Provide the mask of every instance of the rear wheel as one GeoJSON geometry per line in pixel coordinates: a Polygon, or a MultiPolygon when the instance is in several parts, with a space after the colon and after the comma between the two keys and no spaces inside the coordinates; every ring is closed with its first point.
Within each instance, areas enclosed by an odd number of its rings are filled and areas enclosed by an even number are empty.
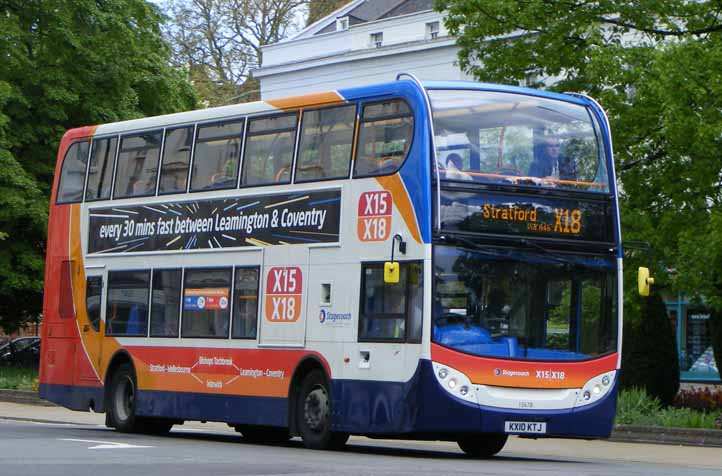
{"type": "Polygon", "coordinates": [[[478,458],[489,458],[495,455],[501,451],[508,439],[508,435],[504,434],[480,434],[463,438],[457,441],[459,446],[468,456],[478,458]]]}
{"type": "Polygon", "coordinates": [[[174,421],[165,419],[136,417],[135,406],[137,385],[134,371],[130,364],[126,363],[120,365],[112,376],[110,387],[110,413],[113,426],[118,430],[124,432],[134,432],[158,435],[167,433],[172,428],[174,421]]]}
{"type": "Polygon", "coordinates": [[[336,449],[342,447],[348,439],[349,435],[345,433],[331,432],[331,414],[332,406],[329,388],[327,380],[322,372],[318,370],[314,370],[305,377],[301,386],[297,403],[298,429],[305,446],[314,449],[336,449]]]}
{"type": "Polygon", "coordinates": [[[133,369],[129,364],[125,363],[120,365],[114,373],[111,380],[110,387],[110,409],[113,425],[118,430],[124,432],[135,432],[139,431],[139,426],[135,414],[135,405],[136,381],[133,369]]]}

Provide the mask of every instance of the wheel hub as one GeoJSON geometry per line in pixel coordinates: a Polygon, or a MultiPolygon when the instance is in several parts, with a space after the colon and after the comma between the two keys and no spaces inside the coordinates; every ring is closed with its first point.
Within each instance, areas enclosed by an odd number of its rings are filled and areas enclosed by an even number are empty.
{"type": "Polygon", "coordinates": [[[322,431],[328,418],[329,410],[329,402],[328,395],[325,389],[319,386],[313,389],[306,397],[304,403],[304,419],[308,428],[316,432],[322,431]]]}

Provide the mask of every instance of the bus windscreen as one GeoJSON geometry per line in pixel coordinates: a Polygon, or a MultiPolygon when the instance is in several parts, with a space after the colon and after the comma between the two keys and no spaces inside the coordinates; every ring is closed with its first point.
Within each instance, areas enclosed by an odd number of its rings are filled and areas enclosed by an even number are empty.
{"type": "Polygon", "coordinates": [[[442,180],[521,185],[609,193],[609,177],[598,125],[585,107],[568,102],[524,95],[499,92],[460,90],[429,90],[432,105],[438,163],[442,180]]]}

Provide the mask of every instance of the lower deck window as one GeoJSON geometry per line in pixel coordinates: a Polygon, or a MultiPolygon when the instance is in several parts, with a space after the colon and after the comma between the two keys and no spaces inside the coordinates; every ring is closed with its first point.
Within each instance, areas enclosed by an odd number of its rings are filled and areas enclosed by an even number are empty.
{"type": "Polygon", "coordinates": [[[181,284],[181,277],[182,273],[180,269],[169,269],[165,270],[154,270],[153,275],[153,280],[152,303],[150,333],[151,337],[178,337],[178,331],[180,312],[181,284]]]}
{"type": "Polygon", "coordinates": [[[117,271],[108,273],[108,290],[106,314],[106,335],[123,336],[145,336],[147,332],[150,271],[117,271]]]}
{"type": "Polygon", "coordinates": [[[229,334],[231,277],[232,268],[216,268],[214,269],[193,269],[185,271],[185,283],[183,297],[182,337],[210,337],[227,338],[229,334]]]}
{"type": "Polygon", "coordinates": [[[421,262],[405,262],[400,264],[400,279],[398,283],[384,283],[384,263],[371,263],[362,265],[362,281],[361,312],[359,326],[359,340],[366,341],[404,341],[419,342],[421,338],[421,333],[423,310],[423,266],[421,262]]]}

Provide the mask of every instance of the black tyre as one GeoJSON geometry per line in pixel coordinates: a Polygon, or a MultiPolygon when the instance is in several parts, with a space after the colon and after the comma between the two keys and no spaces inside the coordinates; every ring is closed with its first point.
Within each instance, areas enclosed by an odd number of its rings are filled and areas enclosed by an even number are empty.
{"type": "Polygon", "coordinates": [[[236,430],[242,434],[243,438],[252,443],[267,443],[274,444],[286,442],[291,438],[287,428],[272,427],[251,425],[241,425],[236,426],[236,430]]]}
{"type": "Polygon", "coordinates": [[[457,441],[459,446],[468,456],[476,458],[489,458],[497,454],[502,450],[508,439],[508,435],[504,434],[480,434],[463,438],[457,441]]]}
{"type": "Polygon", "coordinates": [[[299,432],[305,446],[312,449],[337,449],[343,446],[350,435],[331,431],[332,402],[328,383],[324,374],[317,369],[308,374],[302,382],[297,401],[297,409],[296,414],[298,419],[297,424],[299,432]]]}
{"type": "Polygon", "coordinates": [[[135,400],[137,387],[135,374],[131,365],[126,363],[119,366],[112,377],[110,387],[110,414],[112,425],[118,430],[124,432],[132,432],[159,435],[168,433],[174,424],[172,420],[157,418],[138,417],[135,413],[135,400]]]}
{"type": "Polygon", "coordinates": [[[139,423],[135,415],[136,378],[133,369],[130,364],[125,363],[120,365],[113,374],[110,384],[110,388],[109,409],[113,426],[118,430],[124,432],[136,432],[140,430],[139,423]]]}

